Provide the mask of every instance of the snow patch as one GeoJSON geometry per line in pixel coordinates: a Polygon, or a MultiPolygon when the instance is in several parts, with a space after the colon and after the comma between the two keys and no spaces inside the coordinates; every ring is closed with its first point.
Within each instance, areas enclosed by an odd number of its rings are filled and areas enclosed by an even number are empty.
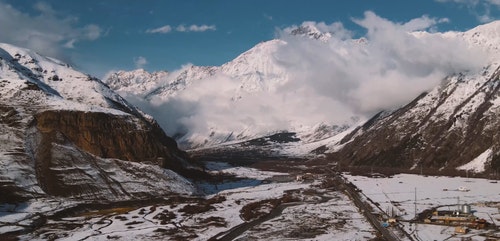
{"type": "Polygon", "coordinates": [[[465,170],[472,171],[477,173],[484,172],[485,170],[486,163],[491,160],[492,154],[492,148],[488,149],[470,162],[466,164],[456,168],[458,170],[465,170]]]}

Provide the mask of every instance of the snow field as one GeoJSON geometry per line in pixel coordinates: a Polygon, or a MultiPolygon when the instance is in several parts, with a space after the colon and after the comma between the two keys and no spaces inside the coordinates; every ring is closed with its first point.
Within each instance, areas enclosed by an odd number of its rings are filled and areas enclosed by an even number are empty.
{"type": "MultiPolygon", "coordinates": [[[[500,188],[499,184],[486,179],[476,179],[457,177],[442,177],[401,174],[385,178],[371,178],[363,176],[354,176],[346,174],[345,177],[362,191],[364,195],[379,205],[373,207],[380,212],[385,212],[394,208],[403,220],[411,220],[415,215],[415,187],[416,189],[416,200],[417,212],[419,213],[426,209],[441,207],[438,210],[457,210],[457,203],[464,204],[470,204],[475,215],[497,225],[499,221],[500,216],[498,208],[500,204],[500,188]]],[[[450,238],[454,234],[454,227],[452,228],[445,226],[418,224],[416,234],[423,240],[444,240],[450,238]]],[[[472,240],[484,240],[478,235],[484,231],[474,231],[469,234],[475,238],[472,240]]],[[[415,227],[410,226],[409,223],[405,223],[405,228],[409,233],[413,231],[415,227]]]]}

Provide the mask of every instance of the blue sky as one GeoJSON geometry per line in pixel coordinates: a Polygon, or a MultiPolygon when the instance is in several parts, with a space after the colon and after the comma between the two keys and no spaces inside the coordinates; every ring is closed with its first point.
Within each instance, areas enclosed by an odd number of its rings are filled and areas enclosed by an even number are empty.
{"type": "Polygon", "coordinates": [[[40,1],[22,0],[0,0],[0,41],[34,49],[44,54],[50,55],[70,62],[78,68],[99,77],[111,70],[130,70],[141,66],[149,71],[166,70],[175,70],[188,63],[199,65],[220,65],[229,61],[260,42],[275,38],[277,30],[300,24],[305,21],[324,22],[328,24],[340,22],[358,37],[364,36],[364,29],[354,23],[352,19],[363,18],[365,11],[372,11],[381,17],[397,23],[404,22],[426,15],[432,18],[450,20],[437,24],[437,31],[466,30],[483,23],[495,20],[499,17],[500,0],[383,0],[347,1],[315,0],[304,1],[292,0],[233,0],[229,1],[215,0],[196,1],[190,0],[110,0],[106,1],[92,0],[81,1],[51,0],[40,1]]]}

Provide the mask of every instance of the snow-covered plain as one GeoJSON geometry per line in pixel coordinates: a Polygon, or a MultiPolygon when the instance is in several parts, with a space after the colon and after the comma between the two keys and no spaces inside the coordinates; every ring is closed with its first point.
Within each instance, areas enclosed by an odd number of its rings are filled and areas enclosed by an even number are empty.
{"type": "Polygon", "coordinates": [[[21,237],[22,240],[43,240],[54,238],[61,240],[107,240],[111,239],[124,240],[205,240],[223,233],[237,226],[246,223],[239,212],[245,205],[259,201],[280,198],[287,192],[296,192],[301,201],[284,204],[282,213],[250,227],[239,235],[238,240],[281,240],[285,239],[298,240],[367,240],[375,237],[374,230],[346,195],[339,191],[319,188],[320,178],[316,181],[310,182],[273,182],[268,179],[274,176],[289,175],[284,173],[261,171],[253,168],[233,167],[224,164],[213,162],[207,166],[214,172],[223,172],[227,174],[233,174],[241,178],[258,180],[256,184],[229,189],[225,189],[212,195],[207,196],[204,200],[219,200],[212,202],[211,207],[205,211],[193,213],[185,212],[187,208],[199,205],[200,200],[187,199],[187,201],[175,202],[162,205],[146,205],[142,207],[118,208],[87,213],[61,219],[49,219],[47,225],[33,233],[21,237]]]}
{"type": "MultiPolygon", "coordinates": [[[[401,174],[390,177],[381,178],[377,178],[362,176],[354,176],[346,174],[345,177],[362,191],[364,195],[378,205],[373,207],[378,211],[382,213],[394,209],[403,220],[412,220],[415,216],[415,194],[416,200],[417,214],[427,209],[441,207],[437,210],[457,210],[457,203],[464,204],[470,204],[476,216],[496,225],[500,225],[500,184],[494,181],[483,179],[477,179],[458,177],[444,177],[401,174]]],[[[456,240],[454,239],[447,239],[455,235],[454,229],[446,226],[442,226],[418,224],[416,234],[422,240],[456,240]]],[[[473,237],[473,240],[485,240],[480,234],[490,231],[480,231],[474,230],[464,237],[473,237]]],[[[405,228],[410,234],[415,228],[413,225],[405,224],[405,228]]],[[[498,229],[495,234],[500,236],[498,229]]],[[[457,234],[456,238],[463,237],[457,234]]]]}

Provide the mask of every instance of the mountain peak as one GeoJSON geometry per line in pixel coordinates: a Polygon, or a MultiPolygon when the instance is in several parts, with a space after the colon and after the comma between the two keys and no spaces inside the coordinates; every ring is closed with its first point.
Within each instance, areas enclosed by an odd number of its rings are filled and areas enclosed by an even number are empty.
{"type": "Polygon", "coordinates": [[[487,33],[485,32],[495,32],[500,33],[500,20],[496,20],[485,24],[480,25],[466,32],[472,31],[479,32],[487,33]]]}
{"type": "Polygon", "coordinates": [[[121,92],[132,92],[136,94],[148,92],[157,86],[161,82],[165,80],[170,73],[166,71],[149,72],[141,68],[142,69],[138,69],[130,71],[125,71],[121,70],[117,72],[109,74],[105,79],[105,82],[113,89],[118,90],[121,92]]]}
{"type": "Polygon", "coordinates": [[[478,26],[472,29],[462,33],[465,40],[470,43],[485,49],[487,51],[496,53],[500,52],[499,46],[500,44],[500,21],[494,21],[489,23],[478,26]]]}
{"type": "Polygon", "coordinates": [[[296,28],[290,31],[290,34],[298,36],[303,36],[318,40],[325,42],[329,40],[332,36],[330,32],[323,32],[316,27],[315,23],[311,22],[304,22],[304,23],[296,28]]]}

